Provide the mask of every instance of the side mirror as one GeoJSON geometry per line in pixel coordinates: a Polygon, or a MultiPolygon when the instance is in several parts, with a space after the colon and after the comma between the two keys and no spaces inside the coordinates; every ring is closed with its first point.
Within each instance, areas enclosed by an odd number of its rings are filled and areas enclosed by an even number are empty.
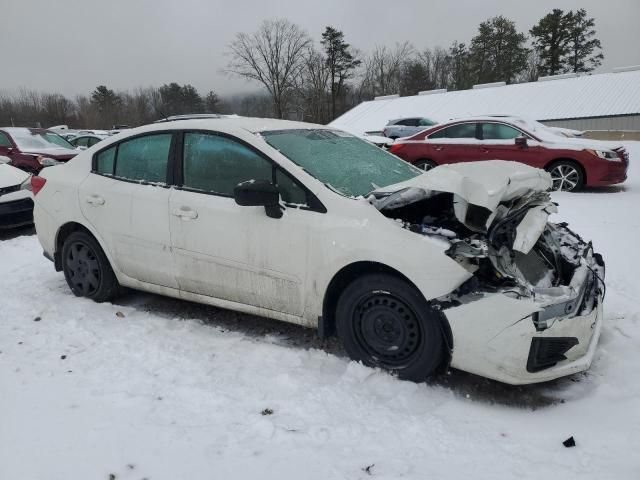
{"type": "Polygon", "coordinates": [[[5,156],[0,156],[0,164],[9,164],[11,161],[11,159],[5,156]]]}
{"type": "Polygon", "coordinates": [[[515,138],[515,145],[521,147],[527,147],[528,143],[527,142],[527,138],[524,136],[519,136],[515,138]]]}
{"type": "Polygon", "coordinates": [[[265,180],[250,180],[238,184],[234,189],[234,199],[237,204],[241,206],[264,206],[267,216],[274,218],[281,218],[283,214],[282,208],[280,204],[280,195],[277,187],[270,182],[265,180]]]}

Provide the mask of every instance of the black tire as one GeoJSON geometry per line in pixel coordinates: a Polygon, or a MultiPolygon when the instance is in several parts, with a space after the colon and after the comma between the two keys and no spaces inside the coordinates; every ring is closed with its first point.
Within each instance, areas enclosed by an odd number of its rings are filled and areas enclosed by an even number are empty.
{"type": "Polygon", "coordinates": [[[552,190],[573,191],[581,190],[584,186],[584,175],[582,167],[576,162],[568,160],[563,160],[554,162],[546,167],[546,171],[551,174],[553,182],[552,190]]]}
{"type": "Polygon", "coordinates": [[[368,274],[354,281],[345,288],[338,301],[336,311],[337,333],[350,357],[372,367],[378,367],[395,373],[402,379],[421,382],[432,376],[442,363],[445,350],[445,346],[438,314],[432,310],[419,292],[404,280],[388,274],[368,274]]]}
{"type": "Polygon", "coordinates": [[[71,233],[65,240],[62,249],[62,265],[65,278],[69,286],[75,295],[89,298],[99,303],[112,299],[118,291],[119,284],[107,258],[99,244],[90,234],[80,231],[71,233]]]}
{"type": "Polygon", "coordinates": [[[428,171],[436,167],[437,165],[436,163],[430,160],[424,159],[415,161],[414,166],[422,170],[427,171],[428,171]]]}

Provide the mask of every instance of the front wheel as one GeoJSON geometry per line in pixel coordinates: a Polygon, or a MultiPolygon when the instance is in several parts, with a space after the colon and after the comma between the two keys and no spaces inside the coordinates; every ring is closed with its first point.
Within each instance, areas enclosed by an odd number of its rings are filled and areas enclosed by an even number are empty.
{"type": "Polygon", "coordinates": [[[581,168],[575,162],[562,160],[554,163],[545,169],[551,174],[553,185],[553,190],[562,191],[573,191],[580,190],[584,185],[584,176],[581,168]]]}
{"type": "Polygon", "coordinates": [[[336,321],[338,334],[347,352],[352,359],[373,367],[378,367],[398,374],[400,378],[417,382],[424,381],[432,375],[442,363],[445,347],[437,313],[432,310],[419,292],[411,285],[399,278],[386,274],[370,274],[355,280],[344,290],[338,302],[336,312],[336,321]]]}
{"type": "Polygon", "coordinates": [[[69,286],[75,295],[89,298],[97,302],[103,302],[111,299],[117,292],[119,286],[115,275],[104,252],[95,239],[86,232],[79,231],[71,233],[65,240],[62,249],[62,265],[65,278],[69,286]]]}

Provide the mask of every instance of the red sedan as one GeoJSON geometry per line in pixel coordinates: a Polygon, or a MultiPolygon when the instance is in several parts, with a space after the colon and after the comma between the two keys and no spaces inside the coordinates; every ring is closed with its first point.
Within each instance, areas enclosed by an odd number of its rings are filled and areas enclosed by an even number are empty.
{"type": "Polygon", "coordinates": [[[427,170],[442,164],[496,159],[517,161],[528,165],[547,170],[552,175],[554,189],[572,191],[587,186],[602,186],[620,183],[626,179],[628,166],[628,154],[622,146],[612,146],[607,142],[565,137],[537,122],[529,122],[491,117],[452,121],[432,127],[410,137],[399,139],[390,148],[390,152],[420,168],[427,170]]]}
{"type": "Polygon", "coordinates": [[[58,162],[65,162],[77,155],[79,151],[62,137],[46,129],[28,128],[9,127],[0,129],[0,156],[4,156],[10,159],[12,165],[30,173],[36,174],[44,167],[52,165],[58,162]]]}

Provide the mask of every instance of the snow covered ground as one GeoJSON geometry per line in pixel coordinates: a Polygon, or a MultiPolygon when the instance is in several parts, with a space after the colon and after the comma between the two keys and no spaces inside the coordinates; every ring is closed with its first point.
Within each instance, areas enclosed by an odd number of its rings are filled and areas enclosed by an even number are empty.
{"type": "Polygon", "coordinates": [[[308,329],[131,291],[114,304],[97,304],[72,296],[63,278],[42,255],[34,235],[0,236],[0,480],[83,479],[238,479],[495,478],[640,479],[640,246],[640,170],[632,164],[640,160],[640,143],[630,143],[632,170],[624,186],[573,194],[554,194],[561,207],[555,221],[565,220],[585,238],[591,238],[607,262],[606,323],[595,363],[589,372],[543,385],[510,387],[456,371],[430,384],[415,385],[349,361],[335,341],[322,344],[308,329]],[[576,448],[564,448],[561,441],[574,435],[576,448]]]}

